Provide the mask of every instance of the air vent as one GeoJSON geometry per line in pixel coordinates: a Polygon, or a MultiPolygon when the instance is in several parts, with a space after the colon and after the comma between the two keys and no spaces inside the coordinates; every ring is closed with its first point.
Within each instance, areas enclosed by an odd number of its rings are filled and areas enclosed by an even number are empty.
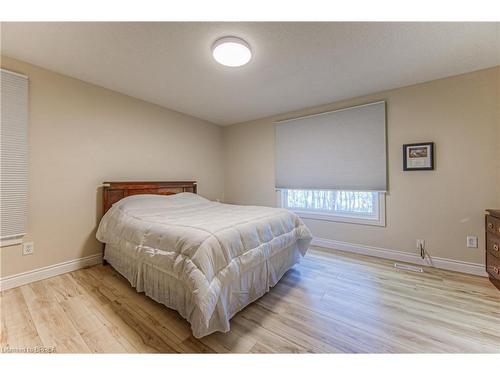
{"type": "Polygon", "coordinates": [[[415,272],[422,273],[424,272],[422,268],[420,267],[409,265],[396,263],[394,264],[395,268],[404,270],[411,271],[415,272]]]}

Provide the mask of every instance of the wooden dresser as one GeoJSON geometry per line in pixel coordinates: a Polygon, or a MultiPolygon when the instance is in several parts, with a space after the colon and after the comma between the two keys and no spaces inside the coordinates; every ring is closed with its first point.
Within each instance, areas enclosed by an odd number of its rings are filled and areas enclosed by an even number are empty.
{"type": "Polygon", "coordinates": [[[486,227],[486,269],[490,280],[500,291],[500,210],[495,210],[491,209],[486,211],[485,223],[486,227]]]}

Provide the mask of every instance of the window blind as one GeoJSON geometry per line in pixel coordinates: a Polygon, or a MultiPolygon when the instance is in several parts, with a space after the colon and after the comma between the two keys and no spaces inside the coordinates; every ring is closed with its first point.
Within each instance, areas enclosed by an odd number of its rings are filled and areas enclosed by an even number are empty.
{"type": "Polygon", "coordinates": [[[387,191],[386,122],[385,101],[368,104],[310,116],[278,122],[275,126],[275,167],[276,189],[315,189],[369,191],[387,191]]]}
{"type": "Polygon", "coordinates": [[[1,69],[0,74],[0,143],[1,147],[0,156],[0,239],[5,240],[21,236],[26,233],[27,228],[28,162],[27,158],[28,138],[28,81],[27,77],[1,69]]]}

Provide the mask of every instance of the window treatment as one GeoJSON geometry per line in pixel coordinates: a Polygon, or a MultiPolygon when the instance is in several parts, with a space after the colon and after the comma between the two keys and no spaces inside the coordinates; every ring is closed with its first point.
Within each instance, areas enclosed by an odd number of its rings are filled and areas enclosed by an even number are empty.
{"type": "Polygon", "coordinates": [[[0,74],[0,137],[1,141],[0,162],[0,217],[1,221],[0,230],[0,238],[5,239],[17,237],[25,234],[27,229],[28,189],[28,81],[27,77],[1,69],[0,74]]]}
{"type": "Polygon", "coordinates": [[[386,121],[385,101],[363,105],[279,122],[275,124],[275,167],[276,189],[311,189],[369,191],[387,191],[386,121]]]}

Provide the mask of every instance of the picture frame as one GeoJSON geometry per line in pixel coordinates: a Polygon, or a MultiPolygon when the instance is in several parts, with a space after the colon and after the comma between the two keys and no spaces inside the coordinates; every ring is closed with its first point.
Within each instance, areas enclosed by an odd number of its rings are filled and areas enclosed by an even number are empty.
{"type": "Polygon", "coordinates": [[[425,142],[421,143],[403,144],[403,170],[405,171],[434,170],[434,142],[425,142]]]}

